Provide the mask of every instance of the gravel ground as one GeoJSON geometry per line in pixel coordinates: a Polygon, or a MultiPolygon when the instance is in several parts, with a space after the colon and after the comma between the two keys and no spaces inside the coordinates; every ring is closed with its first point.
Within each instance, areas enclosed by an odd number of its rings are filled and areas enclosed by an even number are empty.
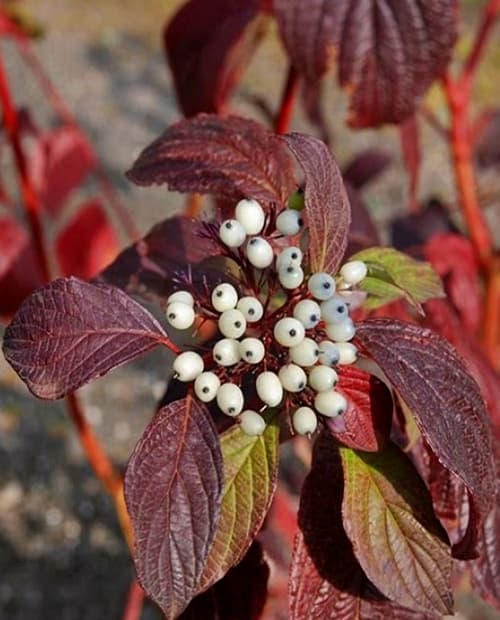
{"type": "MultiPolygon", "coordinates": [[[[2,359],[0,373],[0,620],[118,620],[133,572],[110,502],[87,466],[73,428],[62,403],[51,404],[33,400],[2,359]]],[[[23,3],[47,28],[46,36],[34,46],[48,73],[94,143],[104,165],[141,231],[182,206],[179,196],[161,190],[132,188],[122,176],[140,150],[179,116],[160,46],[158,26],[179,3],[154,0],[89,3],[82,0],[27,0],[23,3]]],[[[123,466],[162,392],[169,363],[163,355],[154,354],[82,390],[87,417],[117,463],[123,466]]],[[[335,137],[334,148],[340,162],[345,162],[358,150],[377,143],[392,152],[397,162],[384,177],[372,184],[366,196],[375,217],[382,223],[405,207],[406,193],[403,168],[399,162],[398,134],[391,128],[353,133],[344,129],[345,101],[341,94],[327,87],[327,104],[335,137]]],[[[258,53],[235,99],[238,109],[258,117],[259,113],[248,102],[248,92],[256,93],[275,109],[281,88],[287,61],[272,34],[258,53]]],[[[38,121],[47,126],[55,121],[26,69],[12,49],[5,42],[1,46],[18,104],[29,106],[38,121]]],[[[424,136],[426,155],[421,193],[449,197],[452,186],[446,148],[426,129],[424,136]]],[[[467,618],[500,618],[467,601],[461,605],[467,618]]],[[[485,103],[492,103],[491,87],[486,79],[479,84],[485,103]]],[[[159,617],[153,606],[146,606],[142,620],[152,620],[159,617]]],[[[300,130],[310,128],[299,112],[293,125],[300,130]]],[[[498,218],[500,232],[499,204],[488,212],[498,218]]]]}

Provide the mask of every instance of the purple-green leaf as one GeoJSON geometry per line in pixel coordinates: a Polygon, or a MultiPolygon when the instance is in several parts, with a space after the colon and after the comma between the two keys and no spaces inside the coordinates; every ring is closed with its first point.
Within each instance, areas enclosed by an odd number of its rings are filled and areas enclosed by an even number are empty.
{"type": "Polygon", "coordinates": [[[309,237],[309,256],[312,272],[325,272],[335,274],[345,252],[347,245],[351,215],[349,202],[340,171],[333,157],[324,143],[317,139],[300,133],[294,132],[284,137],[289,147],[303,169],[305,178],[305,207],[309,237]]]}
{"type": "Polygon", "coordinates": [[[125,480],[125,499],[132,522],[136,544],[134,559],[139,580],[145,591],[160,607],[168,620],[176,618],[200,590],[200,580],[216,531],[219,517],[223,479],[222,457],[217,432],[208,409],[189,396],[159,410],[143,434],[128,463],[125,480]]]}
{"type": "Polygon", "coordinates": [[[169,189],[182,192],[208,193],[235,200],[245,197],[256,199],[265,203],[276,202],[283,205],[296,186],[293,167],[293,159],[280,138],[255,121],[232,116],[222,118],[212,114],[201,114],[191,119],[183,120],[171,126],[156,140],[142,152],[127,175],[130,180],[139,185],[166,184],[169,189]]]}
{"type": "Polygon", "coordinates": [[[368,577],[383,594],[394,601],[416,611],[439,614],[450,613],[452,607],[451,580],[452,558],[445,532],[434,514],[430,494],[407,456],[394,446],[390,446],[380,453],[361,453],[348,448],[340,448],[344,471],[345,485],[342,513],[344,526],[358,560],[368,577]]]}
{"type": "MultiPolygon", "coordinates": [[[[495,467],[493,459],[491,434],[486,410],[479,387],[468,371],[464,362],[448,342],[431,330],[396,320],[372,319],[357,324],[357,343],[381,368],[413,415],[422,435],[441,463],[460,478],[467,487],[478,517],[475,521],[477,530],[491,508],[493,501],[492,491],[495,487],[495,467]]],[[[468,553],[474,555],[474,543],[477,539],[477,531],[468,553]]]]}
{"type": "Polygon", "coordinates": [[[46,399],[57,399],[115,368],[145,353],[160,344],[171,344],[160,324],[148,311],[119,289],[105,284],[92,284],[72,277],[56,280],[44,288],[37,290],[24,301],[5,333],[3,348],[4,355],[34,395],[46,399]]]}

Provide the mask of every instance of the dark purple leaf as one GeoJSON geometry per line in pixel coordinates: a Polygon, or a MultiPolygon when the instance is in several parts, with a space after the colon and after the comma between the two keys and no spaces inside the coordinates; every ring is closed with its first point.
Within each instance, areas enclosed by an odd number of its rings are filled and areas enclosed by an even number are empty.
{"type": "Polygon", "coordinates": [[[308,2],[301,0],[275,0],[274,7],[283,39],[289,55],[297,71],[311,81],[320,79],[336,61],[338,68],[338,80],[350,96],[350,124],[358,127],[378,125],[387,122],[400,122],[413,113],[420,99],[432,82],[441,75],[448,63],[457,34],[457,0],[323,0],[308,2]]]}
{"type": "Polygon", "coordinates": [[[169,344],[169,340],[161,326],[150,313],[119,289],[103,284],[91,284],[72,277],[56,280],[44,288],[38,290],[25,300],[5,333],[3,349],[6,358],[36,397],[47,399],[57,399],[115,368],[145,353],[159,344],[169,344]]]}
{"type": "Polygon", "coordinates": [[[356,154],[352,160],[343,168],[342,175],[345,183],[349,183],[356,189],[360,189],[374,180],[385,171],[391,163],[392,159],[391,155],[386,151],[376,147],[371,147],[363,150],[356,154]]]}
{"type": "Polygon", "coordinates": [[[497,491],[494,505],[483,524],[482,536],[479,547],[479,558],[472,563],[471,570],[473,586],[488,603],[500,611],[500,564],[499,560],[500,556],[500,480],[498,477],[500,473],[500,440],[496,444],[497,478],[496,489],[497,491]]]}
{"type": "Polygon", "coordinates": [[[336,272],[346,250],[351,219],[350,205],[338,166],[325,144],[316,138],[295,132],[284,137],[303,170],[305,178],[305,206],[309,235],[309,255],[312,272],[325,271],[332,274],[336,272]]]}
{"type": "Polygon", "coordinates": [[[225,576],[209,589],[195,598],[181,615],[178,620],[259,620],[266,601],[269,572],[269,568],[263,556],[262,549],[258,541],[254,542],[240,563],[227,572],[225,576]]]}
{"type": "Polygon", "coordinates": [[[25,229],[18,223],[16,219],[8,217],[0,217],[0,280],[7,274],[21,253],[27,247],[29,240],[28,234],[25,229]]]}
{"type": "Polygon", "coordinates": [[[389,439],[393,408],[392,396],[385,384],[376,377],[352,366],[343,366],[340,371],[340,380],[337,390],[345,395],[348,402],[348,408],[342,417],[345,429],[337,432],[334,425],[337,418],[327,419],[327,423],[336,439],[349,447],[370,452],[379,451],[383,448],[389,439]]]}
{"type": "Polygon", "coordinates": [[[281,139],[254,121],[232,116],[221,118],[214,115],[201,114],[194,118],[181,121],[167,129],[162,136],[143,151],[127,175],[130,180],[139,185],[166,184],[172,191],[209,193],[236,200],[246,196],[266,203],[275,202],[285,205],[286,201],[296,186],[293,167],[293,160],[281,139]]]}
{"type": "Polygon", "coordinates": [[[209,412],[200,402],[189,396],[159,410],[146,429],[135,449],[128,464],[125,479],[125,499],[132,523],[136,544],[134,559],[139,581],[146,592],[160,607],[168,620],[172,620],[180,614],[199,591],[199,580],[216,531],[219,514],[223,480],[222,458],[217,432],[209,412]]]}
{"type": "Polygon", "coordinates": [[[225,109],[227,100],[254,52],[262,34],[262,29],[258,22],[251,24],[258,14],[259,8],[259,0],[246,0],[238,2],[231,0],[191,0],[179,10],[169,23],[164,36],[165,49],[174,80],[178,99],[185,116],[192,116],[200,112],[213,112],[220,113],[225,109]]]}
{"type": "Polygon", "coordinates": [[[481,113],[476,121],[473,133],[475,156],[479,165],[483,168],[487,168],[492,166],[497,167],[500,161],[500,111],[497,109],[490,109],[481,113]]]}
{"type": "MultiPolygon", "coordinates": [[[[456,352],[446,341],[431,330],[395,320],[383,319],[373,319],[357,324],[357,342],[379,365],[413,415],[422,435],[441,463],[460,478],[468,488],[478,517],[477,528],[491,508],[493,499],[491,491],[495,483],[495,472],[492,454],[492,443],[487,414],[479,387],[456,352]]],[[[470,555],[475,553],[471,542],[470,555]]]]}
{"type": "Polygon", "coordinates": [[[147,300],[165,304],[167,298],[176,287],[174,277],[181,272],[187,272],[189,265],[195,281],[199,284],[204,276],[210,284],[216,274],[222,271],[209,261],[209,257],[215,257],[220,251],[218,246],[211,240],[201,236],[204,230],[202,222],[183,216],[177,216],[156,224],[145,237],[124,250],[109,267],[100,274],[99,279],[118,287],[131,294],[138,295],[147,300]]]}

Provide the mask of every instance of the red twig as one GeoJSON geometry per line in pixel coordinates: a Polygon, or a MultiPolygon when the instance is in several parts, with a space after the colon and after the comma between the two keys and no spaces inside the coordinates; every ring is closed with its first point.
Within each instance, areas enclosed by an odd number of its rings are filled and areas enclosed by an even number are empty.
{"type": "Polygon", "coordinates": [[[144,591],[135,579],[130,586],[123,615],[122,620],[139,620],[140,618],[143,606],[145,595],[144,591]]]}
{"type": "Polygon", "coordinates": [[[491,266],[486,288],[486,296],[483,325],[483,341],[486,352],[493,366],[496,370],[500,370],[500,257],[496,257],[491,266]]]}
{"type": "Polygon", "coordinates": [[[292,120],[294,106],[298,91],[299,82],[298,75],[294,68],[290,65],[286,83],[284,89],[278,114],[275,121],[274,128],[276,133],[283,134],[288,131],[292,120]]]}
{"type": "Polygon", "coordinates": [[[0,98],[2,106],[4,127],[14,155],[24,206],[31,232],[35,249],[43,276],[47,282],[50,278],[49,262],[45,247],[43,230],[40,218],[40,202],[29,178],[26,158],[23,149],[20,136],[18,115],[12,100],[1,57],[0,58],[0,98]]]}

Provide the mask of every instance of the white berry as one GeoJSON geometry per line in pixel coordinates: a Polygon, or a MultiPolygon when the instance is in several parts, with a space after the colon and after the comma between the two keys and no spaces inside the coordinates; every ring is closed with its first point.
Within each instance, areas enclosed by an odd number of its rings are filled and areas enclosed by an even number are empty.
{"type": "Polygon", "coordinates": [[[223,413],[232,417],[238,416],[242,411],[244,404],[244,397],[242,391],[237,385],[230,383],[226,383],[221,385],[217,391],[217,405],[223,413]]]}
{"type": "Polygon", "coordinates": [[[307,377],[303,369],[299,366],[295,364],[288,364],[280,368],[279,373],[279,378],[283,388],[289,392],[300,392],[307,386],[307,377]]]}
{"type": "Polygon", "coordinates": [[[291,264],[279,270],[278,274],[278,278],[280,283],[283,288],[290,290],[297,288],[301,285],[304,280],[304,273],[302,269],[299,265],[291,264]]]}
{"type": "Polygon", "coordinates": [[[238,295],[236,290],[230,283],[222,283],[217,286],[214,289],[211,296],[211,301],[213,306],[216,311],[221,312],[234,308],[238,301],[238,295]]]}
{"type": "Polygon", "coordinates": [[[334,388],[338,381],[338,376],[335,370],[329,366],[319,365],[311,369],[308,379],[310,386],[317,392],[321,392],[330,390],[334,388]]]}
{"type": "Polygon", "coordinates": [[[240,298],[237,304],[237,308],[244,316],[248,324],[259,321],[262,318],[264,311],[262,304],[256,297],[248,296],[240,298]]]}
{"type": "Polygon", "coordinates": [[[329,274],[321,272],[320,273],[316,273],[311,276],[308,281],[308,288],[310,292],[315,299],[324,301],[332,298],[335,292],[335,281],[329,274]]]}
{"type": "Polygon", "coordinates": [[[203,372],[204,364],[202,357],[195,352],[188,351],[182,353],[177,356],[173,363],[173,369],[177,376],[177,379],[183,382],[188,382],[192,381],[203,372]]]}
{"type": "Polygon", "coordinates": [[[244,228],[241,223],[234,219],[232,219],[223,221],[219,230],[219,237],[224,244],[229,247],[234,248],[240,247],[244,242],[246,238],[246,233],[244,228]]]}
{"type": "Polygon", "coordinates": [[[182,330],[190,327],[193,325],[195,318],[195,313],[193,307],[187,304],[179,302],[173,302],[168,305],[166,311],[166,317],[169,324],[176,329],[182,330]]]}
{"type": "Polygon", "coordinates": [[[246,247],[246,254],[249,261],[253,266],[259,269],[264,269],[268,267],[272,264],[274,256],[272,246],[266,240],[261,237],[253,237],[248,243],[246,247]]]}
{"type": "Polygon", "coordinates": [[[339,323],[345,320],[349,315],[349,309],[344,299],[338,295],[335,295],[334,297],[326,301],[321,304],[321,315],[323,320],[328,323],[339,323]]]}
{"type": "Polygon", "coordinates": [[[338,363],[342,365],[346,365],[353,364],[357,359],[357,349],[352,343],[348,342],[338,342],[337,346],[339,354],[339,358],[338,363]]]}
{"type": "Polygon", "coordinates": [[[174,303],[182,303],[186,304],[190,306],[194,306],[194,299],[192,294],[187,291],[181,291],[177,291],[171,294],[167,299],[167,305],[174,303]]]}
{"type": "Polygon", "coordinates": [[[324,365],[329,366],[339,363],[340,354],[338,345],[328,340],[325,340],[320,342],[318,346],[319,352],[319,362],[324,365]]]}
{"type": "Polygon", "coordinates": [[[329,391],[319,392],[316,396],[314,402],[314,406],[317,411],[322,414],[329,417],[334,417],[343,414],[347,408],[347,401],[343,395],[333,390],[327,390],[329,391]]]}
{"type": "Polygon", "coordinates": [[[196,379],[194,383],[194,388],[197,398],[203,402],[210,402],[215,398],[221,382],[217,375],[212,372],[202,372],[196,379]]]}
{"type": "Polygon", "coordinates": [[[237,204],[235,208],[235,218],[243,227],[247,235],[255,235],[260,233],[264,227],[265,219],[265,213],[261,206],[256,200],[250,199],[242,199],[237,204]]]}
{"type": "Polygon", "coordinates": [[[294,430],[301,435],[308,435],[315,432],[318,423],[316,413],[309,407],[304,406],[297,409],[293,414],[292,423],[294,430]]]}
{"type": "Polygon", "coordinates": [[[314,328],[321,321],[321,312],[319,304],[312,300],[304,299],[296,304],[293,311],[293,316],[303,324],[306,329],[314,328]]]}
{"type": "Polygon", "coordinates": [[[285,317],[276,322],[273,333],[276,341],[283,346],[288,347],[292,347],[298,345],[305,338],[305,329],[301,322],[294,318],[289,317],[285,317]]]}
{"type": "Polygon", "coordinates": [[[246,434],[250,436],[258,436],[262,435],[265,430],[266,426],[264,418],[260,414],[255,411],[251,410],[244,410],[239,417],[239,421],[241,426],[242,431],[246,434]]]}
{"type": "Polygon", "coordinates": [[[278,271],[288,266],[293,265],[300,266],[303,258],[303,254],[299,247],[290,246],[285,249],[277,256],[276,263],[276,267],[278,271]]]}
{"type": "Polygon", "coordinates": [[[246,320],[242,312],[236,309],[230,309],[223,312],[220,316],[218,322],[218,326],[221,333],[228,338],[239,338],[245,333],[246,327],[246,320]]]}
{"type": "Polygon", "coordinates": [[[220,366],[230,366],[240,362],[239,343],[236,339],[225,338],[218,341],[213,348],[213,358],[220,366]]]}
{"type": "Polygon", "coordinates": [[[302,226],[302,219],[299,211],[292,209],[286,209],[279,214],[276,220],[276,227],[278,231],[282,234],[286,236],[292,236],[298,234],[302,226]]]}
{"type": "Polygon", "coordinates": [[[257,394],[261,401],[271,407],[277,406],[281,401],[283,397],[283,387],[279,378],[276,374],[270,371],[266,371],[259,374],[256,380],[256,388],[257,394]]]}
{"type": "Polygon", "coordinates": [[[351,285],[355,285],[361,282],[366,276],[368,272],[367,267],[365,263],[361,261],[351,261],[344,264],[340,270],[340,274],[346,284],[351,285]]]}
{"type": "Polygon", "coordinates": [[[313,366],[318,360],[319,353],[318,344],[312,338],[304,338],[304,340],[299,344],[289,349],[290,359],[296,364],[303,367],[313,366]]]}
{"type": "Polygon", "coordinates": [[[262,341],[256,338],[250,337],[242,340],[239,344],[239,350],[241,359],[251,364],[256,364],[260,363],[263,359],[265,355],[265,349],[264,345],[262,341]]]}
{"type": "Polygon", "coordinates": [[[341,342],[347,342],[353,338],[355,334],[355,327],[351,318],[346,318],[343,322],[330,324],[327,324],[325,329],[328,337],[338,343],[341,342]]]}

